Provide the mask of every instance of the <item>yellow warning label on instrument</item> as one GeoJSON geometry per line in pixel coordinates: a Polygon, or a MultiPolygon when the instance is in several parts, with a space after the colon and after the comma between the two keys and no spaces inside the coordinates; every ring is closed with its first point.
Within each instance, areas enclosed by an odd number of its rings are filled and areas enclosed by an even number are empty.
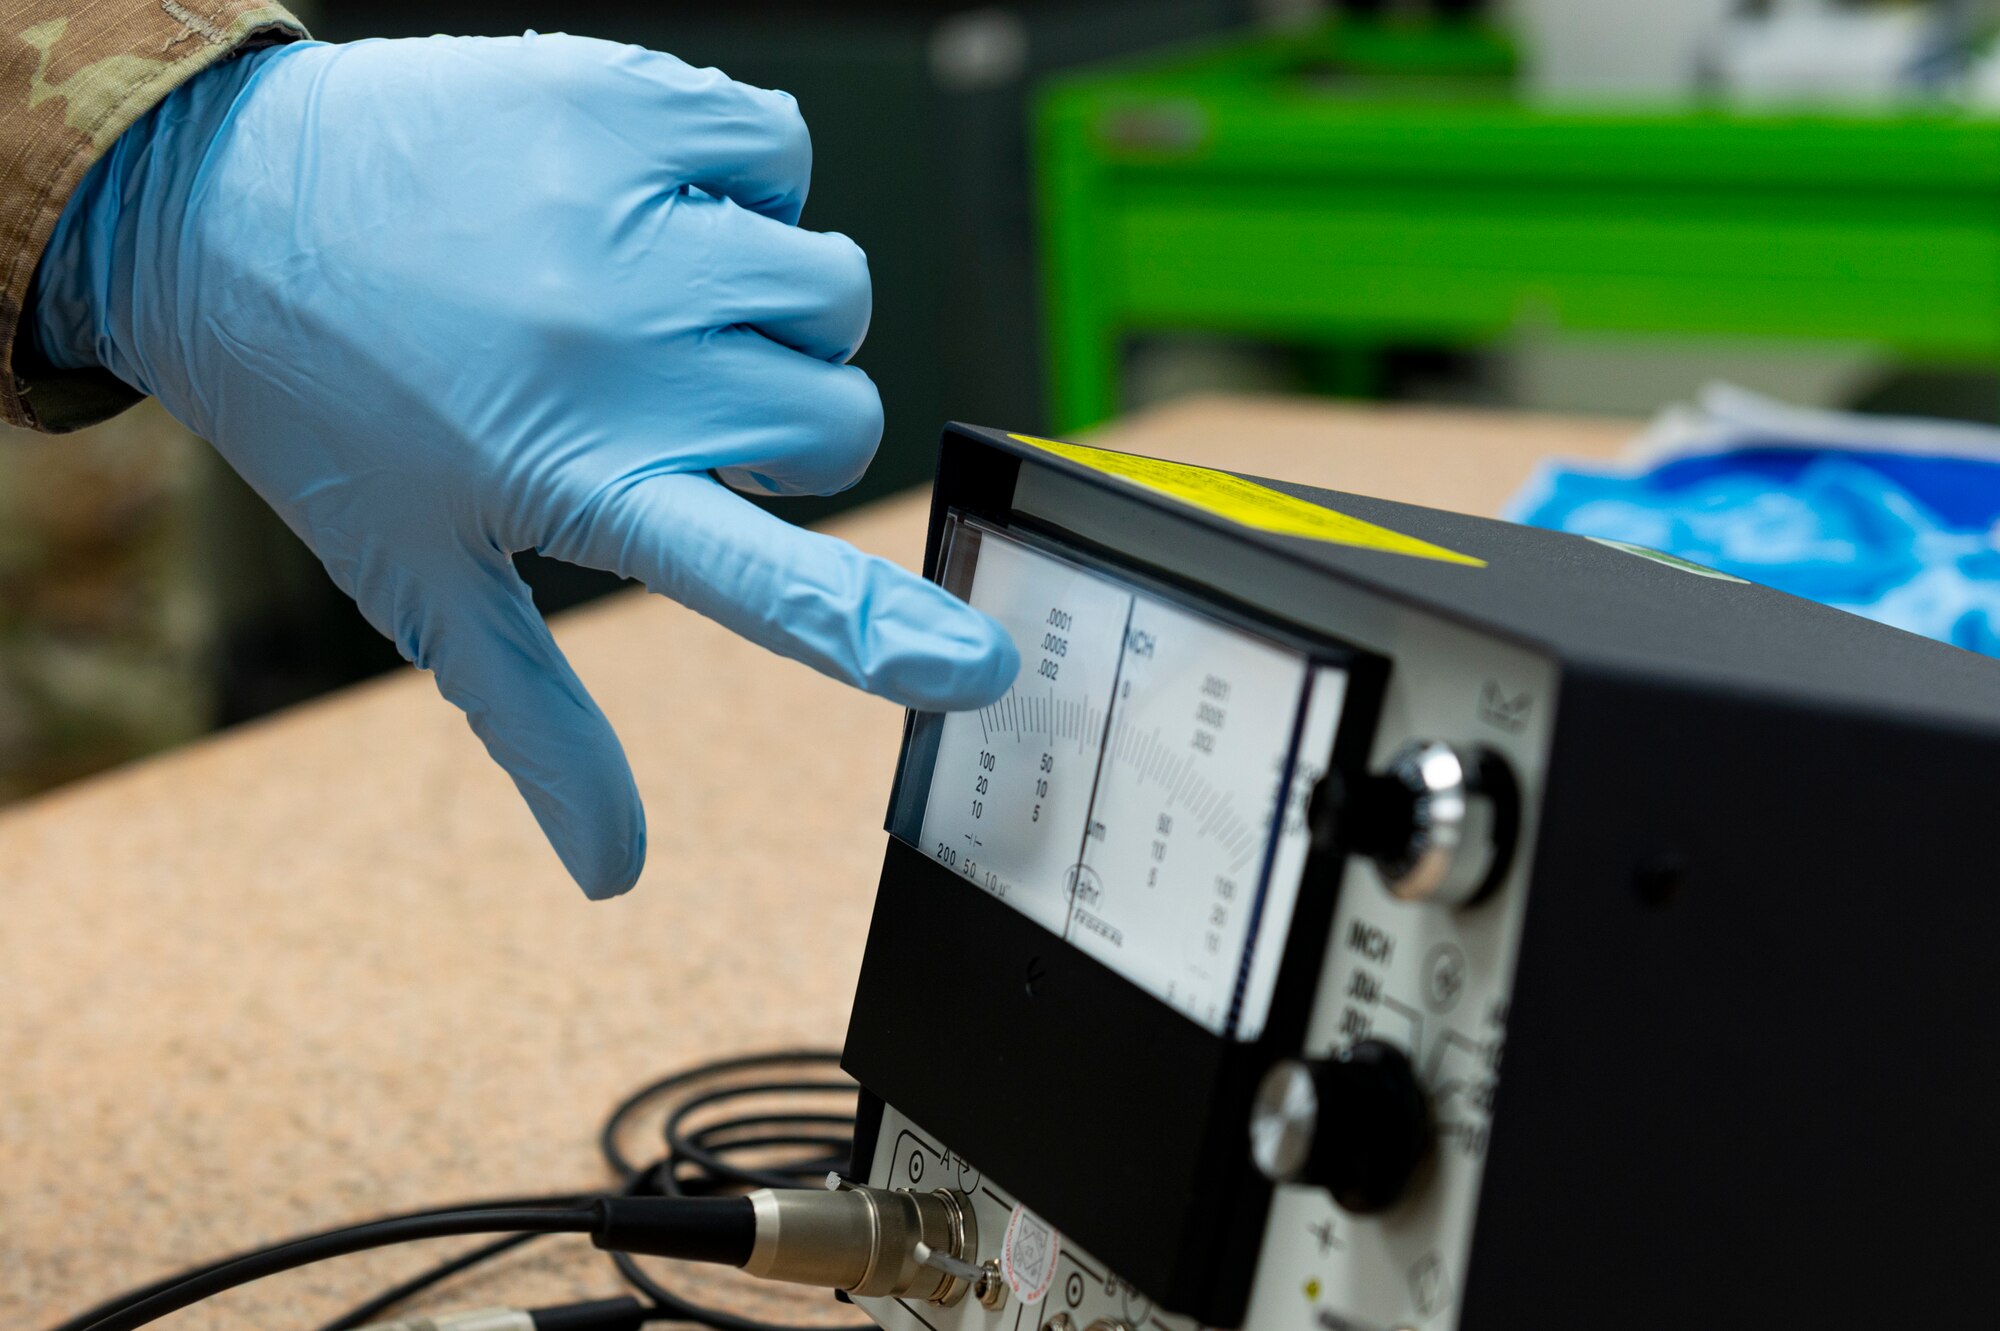
{"type": "Polygon", "coordinates": [[[1235,523],[1258,530],[1475,567],[1485,567],[1487,562],[1347,515],[1230,474],[1199,467],[1013,433],[1010,438],[1129,481],[1235,523]]]}

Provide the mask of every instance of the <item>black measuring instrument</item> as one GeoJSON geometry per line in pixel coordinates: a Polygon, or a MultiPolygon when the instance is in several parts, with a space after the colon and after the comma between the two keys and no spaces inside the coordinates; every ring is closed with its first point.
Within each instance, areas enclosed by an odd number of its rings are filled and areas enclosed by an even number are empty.
{"type": "Polygon", "coordinates": [[[1978,1126],[1990,1081],[1980,1039],[2000,1010],[1990,955],[2000,936],[2000,859],[1990,829],[2000,785],[2000,664],[1642,549],[956,425],[943,440],[925,571],[1011,630],[1024,661],[1012,693],[977,713],[911,716],[888,818],[886,857],[843,1062],[863,1088],[854,1181],[955,1197],[982,1270],[933,1298],[855,1298],[895,1331],[1512,1330],[1516,1328],[1873,1325],[1928,1312],[1960,1324],[1989,1314],[1974,1273],[1997,1235],[1984,1190],[2000,1175],[2000,1139],[1978,1126]]]}

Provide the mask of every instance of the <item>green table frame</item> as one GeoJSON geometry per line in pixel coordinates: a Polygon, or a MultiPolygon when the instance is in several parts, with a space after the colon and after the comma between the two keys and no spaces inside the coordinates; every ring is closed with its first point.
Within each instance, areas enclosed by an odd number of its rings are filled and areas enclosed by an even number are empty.
{"type": "Polygon", "coordinates": [[[1074,431],[1116,414],[1124,339],[1157,331],[1225,333],[1362,351],[1391,344],[1478,345],[1525,328],[1864,344],[1927,363],[2000,363],[2000,121],[1953,113],[1783,114],[1528,107],[1507,94],[1505,47],[1488,33],[1368,34],[1331,27],[1070,76],[1043,90],[1035,126],[1053,426],[1074,431]]]}

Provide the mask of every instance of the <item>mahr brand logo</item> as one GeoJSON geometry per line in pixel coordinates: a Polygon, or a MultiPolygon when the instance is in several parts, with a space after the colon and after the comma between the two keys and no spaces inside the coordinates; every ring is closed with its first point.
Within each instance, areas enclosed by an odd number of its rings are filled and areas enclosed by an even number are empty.
{"type": "Polygon", "coordinates": [[[1531,693],[1509,694],[1496,680],[1487,680],[1482,687],[1478,709],[1481,720],[1507,733],[1516,734],[1523,730],[1532,705],[1531,693]]]}

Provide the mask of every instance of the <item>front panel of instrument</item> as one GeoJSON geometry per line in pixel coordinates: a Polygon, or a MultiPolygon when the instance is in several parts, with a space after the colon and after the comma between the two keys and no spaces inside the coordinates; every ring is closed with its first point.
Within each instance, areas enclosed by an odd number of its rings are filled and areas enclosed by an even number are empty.
{"type": "MultiPolygon", "coordinates": [[[[993,1067],[942,1030],[921,1117],[962,1123],[986,1141],[945,1140],[890,1088],[864,1180],[880,1186],[959,1187],[975,1199],[982,1257],[998,1257],[1011,1224],[1047,1227],[1057,1256],[1044,1282],[1018,1283],[1000,1308],[863,1302],[885,1327],[1181,1331],[1209,1312],[1261,1330],[1455,1328],[1497,1090],[1511,978],[1557,681],[1552,666],[1530,652],[1398,604],[1056,472],[1024,466],[1007,512],[950,513],[940,580],[1006,624],[1022,649],[1023,673],[1009,697],[982,711],[914,722],[891,814],[891,831],[940,875],[882,899],[921,913],[930,899],[990,911],[996,945],[1069,950],[1041,954],[1126,987],[1190,1058],[1189,1077],[1127,1077],[1122,1085],[1052,1083],[1033,1052],[992,1027],[993,1067]],[[1146,1162],[1156,1121],[1197,1124],[1169,1141],[1212,1158],[1190,1173],[1182,1160],[1146,1162]],[[1173,1281],[1206,1262],[1175,1294],[1137,1285],[1101,1248],[1173,1281]],[[1117,1157],[1105,1124],[1125,1124],[1133,1159],[1117,1157]],[[1222,1232],[1187,1211],[1228,1207],[1222,1232]],[[1254,1104],[1234,1088],[1246,1068],[1259,1083],[1254,1104]],[[1172,1262],[1148,1265],[1153,1243],[1174,1246],[1172,1262]]],[[[849,1049],[865,1088],[886,1057],[862,1019],[891,974],[937,970],[920,930],[886,927],[880,904],[849,1049]]],[[[1092,1080],[1078,1049],[1102,1046],[1106,1067],[1140,1068],[1128,1020],[1094,1026],[1085,1007],[1036,1035],[1070,1083],[1092,1080]]],[[[1040,1011],[995,983],[994,1009],[1040,1011]]]]}
{"type": "Polygon", "coordinates": [[[1254,632],[1043,541],[959,517],[949,537],[946,583],[1007,627],[1023,651],[1022,677],[1005,697],[983,710],[919,719],[902,780],[925,791],[920,818],[891,829],[926,854],[1216,1035],[1251,1041],[1262,1033],[1307,855],[1306,803],[1325,769],[1344,710],[1349,671],[1311,648],[1254,632]]]}

